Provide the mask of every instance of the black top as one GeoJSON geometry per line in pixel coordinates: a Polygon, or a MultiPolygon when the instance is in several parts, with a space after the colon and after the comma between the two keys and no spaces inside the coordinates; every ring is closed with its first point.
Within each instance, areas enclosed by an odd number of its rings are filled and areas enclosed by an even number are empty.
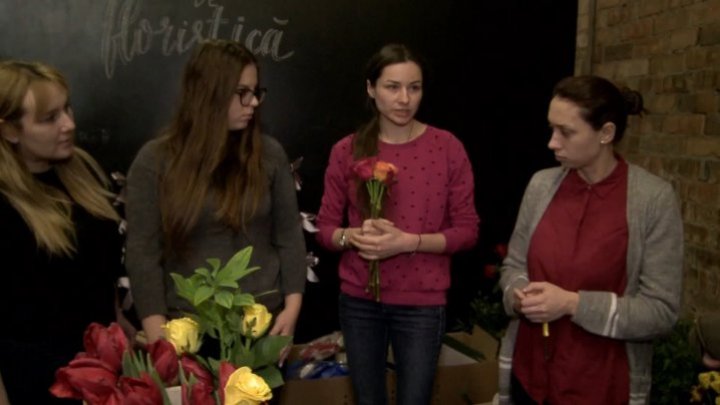
{"type": "MultiPolygon", "coordinates": [[[[76,253],[71,257],[52,255],[38,247],[31,230],[21,216],[0,193],[0,336],[0,372],[14,404],[13,392],[18,399],[17,379],[22,366],[19,362],[20,352],[27,362],[38,361],[31,369],[33,375],[44,374],[38,368],[47,368],[43,371],[51,380],[54,369],[72,359],[76,353],[82,350],[83,332],[92,321],[107,325],[114,320],[114,284],[121,271],[121,254],[122,240],[115,221],[95,218],[77,204],[73,205],[72,216],[76,229],[76,253]]],[[[62,191],[66,191],[54,169],[35,176],[39,180],[62,191]]],[[[35,390],[43,393],[49,386],[46,380],[41,387],[35,386],[35,390]]],[[[24,375],[27,384],[29,375],[24,375]]]]}
{"type": "MultiPolygon", "coordinates": [[[[82,334],[89,323],[94,321],[107,324],[114,319],[114,284],[121,268],[121,240],[115,221],[95,218],[79,205],[73,205],[72,216],[76,228],[77,250],[73,257],[52,256],[38,247],[32,232],[19,213],[2,197],[0,203],[0,264],[2,271],[2,281],[0,285],[0,317],[3,321],[1,337],[32,341],[51,341],[78,346],[82,345],[82,334]]],[[[36,176],[40,181],[64,191],[64,187],[53,169],[36,176]]]]}

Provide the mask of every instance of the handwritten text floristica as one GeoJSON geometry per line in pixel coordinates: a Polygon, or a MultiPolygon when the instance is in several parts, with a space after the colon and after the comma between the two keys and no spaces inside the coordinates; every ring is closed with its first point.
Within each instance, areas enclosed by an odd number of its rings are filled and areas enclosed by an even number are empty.
{"type": "Polygon", "coordinates": [[[227,33],[224,37],[237,41],[244,39],[244,43],[253,53],[270,57],[277,62],[292,57],[294,51],[280,52],[285,28],[290,20],[273,17],[272,22],[277,28],[269,28],[265,30],[246,28],[245,16],[236,16],[233,23],[223,15],[225,7],[217,4],[217,0],[192,0],[192,6],[197,9],[205,7],[209,10],[208,19],[173,21],[169,16],[162,16],[154,23],[147,18],[142,18],[142,0],[108,0],[104,17],[101,47],[101,56],[104,64],[106,77],[112,78],[118,61],[124,64],[130,63],[136,56],[145,54],[158,47],[163,55],[183,54],[194,47],[197,43],[205,39],[221,37],[221,33],[227,33]]]}

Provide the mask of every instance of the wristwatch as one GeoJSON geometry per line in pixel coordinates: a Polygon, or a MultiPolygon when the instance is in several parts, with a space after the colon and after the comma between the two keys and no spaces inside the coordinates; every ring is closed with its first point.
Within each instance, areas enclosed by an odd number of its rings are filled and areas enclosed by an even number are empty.
{"type": "Polygon", "coordinates": [[[346,234],[346,228],[343,228],[340,237],[339,242],[339,246],[343,249],[347,248],[348,242],[346,234]]]}

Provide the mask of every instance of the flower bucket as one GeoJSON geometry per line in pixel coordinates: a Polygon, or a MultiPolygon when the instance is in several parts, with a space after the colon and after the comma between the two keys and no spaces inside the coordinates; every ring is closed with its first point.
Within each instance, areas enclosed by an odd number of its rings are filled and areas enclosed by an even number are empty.
{"type": "Polygon", "coordinates": [[[182,393],[181,386],[172,386],[174,387],[170,387],[166,388],[166,392],[168,396],[171,405],[182,405],[182,393]]]}

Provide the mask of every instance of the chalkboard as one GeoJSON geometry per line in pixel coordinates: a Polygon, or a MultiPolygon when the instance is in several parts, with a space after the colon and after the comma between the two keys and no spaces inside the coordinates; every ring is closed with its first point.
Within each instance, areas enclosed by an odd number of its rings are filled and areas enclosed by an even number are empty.
{"type": "MultiPolygon", "coordinates": [[[[552,84],[573,72],[577,5],[575,0],[179,0],[1,0],[0,5],[0,58],[39,60],[55,65],[68,76],[78,128],[78,140],[109,170],[126,171],[139,147],[169,121],[179,89],[179,77],[189,51],[199,40],[212,37],[238,40],[248,45],[259,57],[262,85],[270,89],[261,110],[264,131],[276,137],[284,145],[291,159],[303,156],[303,190],[298,194],[302,210],[316,212],[322,192],[322,177],[331,145],[352,130],[366,117],[363,70],[366,59],[383,44],[394,41],[405,43],[425,56],[431,67],[420,115],[421,120],[454,132],[465,144],[475,168],[477,206],[483,218],[482,241],[476,250],[456,260],[459,286],[450,299],[463,301],[471,294],[474,281],[488,246],[508,240],[522,192],[532,171],[554,164],[546,146],[548,134],[545,114],[552,84]]],[[[324,254],[318,271],[325,280],[334,276],[334,257],[324,254]]],[[[336,285],[326,283],[318,296],[337,293],[336,285]]],[[[311,239],[308,247],[320,253],[311,239]]]]}

